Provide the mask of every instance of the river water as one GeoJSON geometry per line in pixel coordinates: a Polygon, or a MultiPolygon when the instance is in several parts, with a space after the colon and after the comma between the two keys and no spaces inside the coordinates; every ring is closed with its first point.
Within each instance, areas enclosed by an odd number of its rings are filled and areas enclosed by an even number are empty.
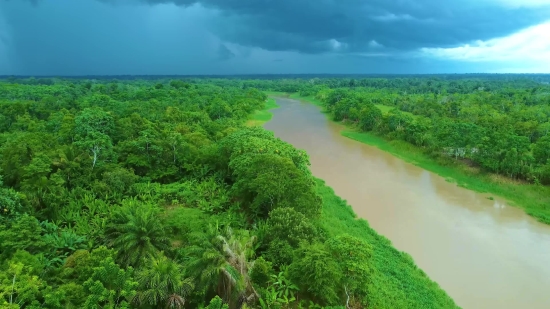
{"type": "Polygon", "coordinates": [[[527,215],[520,209],[506,206],[505,201],[489,200],[486,195],[476,193],[447,182],[441,177],[392,156],[376,148],[352,140],[339,135],[344,126],[329,121],[317,106],[288,99],[278,98],[277,103],[282,107],[272,110],[274,118],[264,126],[277,136],[298,148],[306,150],[310,156],[312,174],[323,179],[341,198],[346,199],[360,217],[365,218],[376,231],[390,239],[395,247],[410,254],[418,265],[452,297],[458,305],[466,309],[519,308],[533,309],[550,307],[550,226],[539,223],[527,215]]]}

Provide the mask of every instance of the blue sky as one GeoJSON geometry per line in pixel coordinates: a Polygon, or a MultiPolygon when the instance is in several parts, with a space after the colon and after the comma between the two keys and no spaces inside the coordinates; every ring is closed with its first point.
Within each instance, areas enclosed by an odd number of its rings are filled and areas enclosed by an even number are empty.
{"type": "Polygon", "coordinates": [[[550,73],[550,0],[455,0],[451,1],[431,0],[207,0],[0,0],[0,74],[46,75],[177,74],[250,74],[283,73],[450,73],[507,72],[550,73]]]}

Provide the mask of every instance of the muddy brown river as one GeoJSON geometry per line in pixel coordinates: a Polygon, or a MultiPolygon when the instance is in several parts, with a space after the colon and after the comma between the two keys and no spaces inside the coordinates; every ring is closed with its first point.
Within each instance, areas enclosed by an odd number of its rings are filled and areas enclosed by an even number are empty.
{"type": "Polygon", "coordinates": [[[352,140],[339,135],[344,126],[329,121],[316,105],[281,98],[276,101],[281,107],[273,110],[273,119],[265,124],[265,128],[274,132],[276,136],[309,153],[312,173],[325,181],[340,196],[348,201],[359,216],[366,219],[374,229],[391,240],[395,247],[412,255],[416,263],[453,298],[458,305],[466,309],[518,308],[535,309],[550,309],[550,226],[539,223],[517,208],[507,206],[502,200],[489,200],[486,195],[476,193],[447,182],[441,177],[392,156],[376,148],[352,140]]]}

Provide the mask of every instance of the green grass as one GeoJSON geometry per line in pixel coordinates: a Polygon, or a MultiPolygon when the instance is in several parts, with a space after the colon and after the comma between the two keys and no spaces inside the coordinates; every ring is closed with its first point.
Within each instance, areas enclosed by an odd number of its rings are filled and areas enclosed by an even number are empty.
{"type": "Polygon", "coordinates": [[[380,109],[383,114],[386,114],[394,108],[389,106],[379,104],[375,104],[376,107],[380,109]]]}
{"type": "Polygon", "coordinates": [[[346,202],[336,195],[332,189],[325,185],[324,181],[317,179],[317,191],[323,200],[323,208],[320,223],[331,237],[345,233],[362,239],[373,246],[372,274],[369,279],[369,307],[380,309],[386,308],[390,309],[411,308],[459,308],[452,299],[420,269],[416,266],[413,260],[409,255],[394,248],[389,240],[375,232],[364,219],[358,219],[351,207],[346,202]]]}
{"type": "MultiPolygon", "coordinates": [[[[376,107],[380,109],[383,114],[387,114],[390,111],[395,108],[395,107],[384,105],[379,104],[375,104],[376,107]]],[[[400,111],[402,112],[402,113],[410,116],[414,119],[418,117],[418,116],[413,114],[409,112],[400,111]]]]}
{"type": "Polygon", "coordinates": [[[274,98],[268,98],[268,99],[265,105],[264,109],[256,111],[255,113],[251,115],[250,119],[245,123],[249,126],[261,126],[267,122],[272,119],[272,114],[269,110],[274,109],[279,107],[276,103],[276,102],[274,98]]]}

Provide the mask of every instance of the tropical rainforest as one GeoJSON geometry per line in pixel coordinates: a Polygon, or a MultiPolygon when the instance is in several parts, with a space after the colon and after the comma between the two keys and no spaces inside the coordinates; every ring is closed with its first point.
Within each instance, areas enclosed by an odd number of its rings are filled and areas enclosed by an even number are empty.
{"type": "MultiPolygon", "coordinates": [[[[442,163],[466,166],[512,180],[515,186],[530,185],[543,195],[550,184],[550,78],[544,75],[376,77],[256,77],[200,78],[196,77],[38,78],[6,78],[0,82],[0,307],[5,308],[317,308],[456,308],[454,301],[419,269],[409,255],[395,249],[387,239],[379,235],[321,180],[311,176],[308,154],[275,137],[257,124],[269,118],[268,108],[275,106],[266,93],[289,94],[316,102],[335,120],[345,122],[355,130],[410,144],[442,163]]],[[[540,199],[527,211],[542,221],[550,224],[550,209],[546,200],[540,199]]]]}
{"type": "MultiPolygon", "coordinates": [[[[357,130],[412,144],[431,157],[508,178],[518,186],[529,184],[544,193],[550,183],[550,89],[548,76],[503,76],[355,77],[213,78],[130,78],[108,79],[84,78],[8,78],[0,82],[0,307],[9,309],[26,308],[390,308],[456,308],[454,301],[416,266],[410,256],[395,249],[388,240],[375,232],[365,220],[357,219],[351,207],[309,171],[309,156],[250,121],[258,113],[274,106],[266,92],[291,93],[320,103],[334,120],[345,122],[357,130]]],[[[542,221],[550,223],[548,203],[540,203],[528,211],[542,221]]]]}

